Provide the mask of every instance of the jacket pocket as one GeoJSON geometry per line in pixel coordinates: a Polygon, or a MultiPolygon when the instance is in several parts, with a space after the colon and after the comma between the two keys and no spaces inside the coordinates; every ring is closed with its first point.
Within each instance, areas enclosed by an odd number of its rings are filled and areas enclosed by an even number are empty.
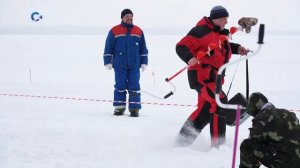
{"type": "Polygon", "coordinates": [[[117,49],[114,51],[113,62],[112,60],[114,68],[122,68],[124,66],[125,62],[124,63],[124,58],[123,54],[124,54],[121,50],[117,49]]]}

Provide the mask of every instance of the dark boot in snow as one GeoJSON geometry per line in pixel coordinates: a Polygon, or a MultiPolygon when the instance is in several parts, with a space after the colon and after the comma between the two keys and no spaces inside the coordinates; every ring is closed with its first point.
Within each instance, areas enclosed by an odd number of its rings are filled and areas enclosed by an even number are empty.
{"type": "Polygon", "coordinates": [[[251,29],[251,27],[257,24],[258,20],[257,18],[251,17],[241,17],[243,18],[239,19],[238,24],[242,27],[243,31],[245,28],[246,33],[250,33],[251,29]]]}
{"type": "Polygon", "coordinates": [[[123,115],[124,115],[125,109],[126,109],[125,106],[116,106],[114,111],[114,115],[118,116],[123,115]]]}
{"type": "Polygon", "coordinates": [[[132,117],[139,117],[139,109],[135,108],[131,109],[129,109],[130,115],[132,117]]]}
{"type": "Polygon", "coordinates": [[[184,124],[181,129],[178,136],[177,137],[175,144],[176,146],[185,147],[191,145],[195,140],[201,131],[196,129],[195,128],[192,122],[188,118],[184,124]]]}

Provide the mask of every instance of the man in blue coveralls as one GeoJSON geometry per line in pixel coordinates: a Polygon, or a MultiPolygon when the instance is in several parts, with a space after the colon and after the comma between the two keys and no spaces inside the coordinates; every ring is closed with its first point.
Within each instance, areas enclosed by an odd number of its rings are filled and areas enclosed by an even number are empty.
{"type": "Polygon", "coordinates": [[[142,71],[146,70],[148,62],[148,51],[146,46],[145,39],[143,32],[139,27],[133,24],[133,12],[129,9],[124,9],[121,13],[121,17],[122,21],[121,24],[114,26],[109,32],[106,41],[104,53],[104,62],[105,68],[109,70],[114,69],[115,75],[114,96],[114,100],[113,105],[115,108],[114,115],[119,116],[124,114],[126,107],[126,97],[127,91],[129,94],[129,111],[131,117],[139,117],[139,111],[141,108],[140,83],[140,67],[142,71]]]}

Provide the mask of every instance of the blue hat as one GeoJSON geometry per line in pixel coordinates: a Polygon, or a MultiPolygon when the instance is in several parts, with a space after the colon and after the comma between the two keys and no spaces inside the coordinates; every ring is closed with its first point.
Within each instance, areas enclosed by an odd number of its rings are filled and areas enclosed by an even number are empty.
{"type": "Polygon", "coordinates": [[[133,16],[133,12],[129,9],[124,9],[121,13],[121,20],[125,15],[129,14],[132,14],[133,16]]]}
{"type": "Polygon", "coordinates": [[[210,18],[212,19],[216,19],[226,17],[230,16],[229,15],[228,11],[222,6],[216,6],[212,8],[210,12],[210,18]]]}

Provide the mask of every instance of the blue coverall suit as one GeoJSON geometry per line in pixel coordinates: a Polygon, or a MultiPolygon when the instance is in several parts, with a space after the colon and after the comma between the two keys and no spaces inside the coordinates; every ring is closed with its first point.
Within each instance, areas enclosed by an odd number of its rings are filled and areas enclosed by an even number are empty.
{"type": "Polygon", "coordinates": [[[148,53],[143,32],[138,26],[124,23],[125,22],[121,22],[121,24],[114,26],[109,32],[106,41],[104,53],[104,65],[112,63],[115,72],[114,99],[113,106],[122,106],[126,105],[126,94],[128,90],[129,96],[129,102],[134,102],[129,104],[129,109],[141,109],[141,105],[140,86],[139,82],[140,78],[140,70],[141,64],[148,64],[148,53]]]}

